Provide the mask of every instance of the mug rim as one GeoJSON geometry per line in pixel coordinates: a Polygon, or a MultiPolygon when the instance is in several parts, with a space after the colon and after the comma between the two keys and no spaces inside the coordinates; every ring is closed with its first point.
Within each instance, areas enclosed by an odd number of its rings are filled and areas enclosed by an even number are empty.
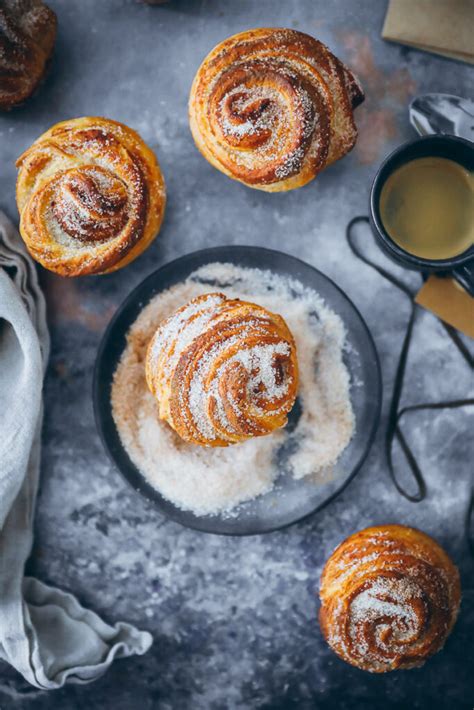
{"type": "MultiPolygon", "coordinates": [[[[415,146],[430,142],[439,143],[445,142],[459,144],[474,152],[474,142],[460,137],[447,134],[433,134],[412,139],[395,148],[381,163],[373,179],[370,194],[370,219],[382,244],[395,259],[401,263],[409,264],[417,270],[450,271],[459,266],[474,259],[474,244],[466,250],[455,256],[442,259],[428,259],[414,255],[397,244],[388,233],[381,218],[379,209],[380,195],[383,186],[395,169],[389,170],[390,165],[404,152],[415,146]]],[[[404,161],[407,163],[417,159],[417,155],[404,161]]],[[[454,162],[460,162],[453,158],[454,162]]]]}

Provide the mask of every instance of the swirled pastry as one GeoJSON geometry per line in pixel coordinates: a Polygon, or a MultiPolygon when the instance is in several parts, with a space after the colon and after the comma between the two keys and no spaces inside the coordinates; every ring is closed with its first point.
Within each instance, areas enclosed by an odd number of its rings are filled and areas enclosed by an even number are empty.
{"type": "Polygon", "coordinates": [[[0,109],[7,110],[21,103],[31,95],[43,77],[46,67],[54,48],[57,22],[55,13],[40,0],[1,0],[0,5],[0,109]]]}
{"type": "Polygon", "coordinates": [[[336,549],[327,562],[322,575],[320,591],[321,604],[320,625],[327,642],[342,659],[355,666],[371,672],[382,672],[421,666],[426,659],[441,649],[456,620],[460,602],[460,583],[457,569],[443,550],[431,537],[415,529],[397,525],[368,528],[349,537],[336,549]]]}
{"type": "Polygon", "coordinates": [[[136,132],[124,125],[108,119],[85,117],[58,123],[41,136],[18,160],[17,202],[20,215],[20,232],[31,255],[46,268],[63,276],[75,276],[105,273],[121,268],[133,260],[147,248],[159,231],[165,209],[165,185],[156,157],[136,132]]]}
{"type": "Polygon", "coordinates": [[[324,168],[350,151],[356,141],[357,133],[352,110],[365,98],[356,78],[322,43],[310,36],[294,30],[263,28],[248,31],[232,36],[213,49],[200,66],[193,83],[189,101],[190,127],[197,146],[207,160],[225,174],[251,187],[267,191],[284,191],[303,186],[311,180],[324,168]]]}
{"type": "Polygon", "coordinates": [[[146,362],[146,377],[149,388],[158,401],[160,418],[166,421],[184,441],[205,446],[223,446],[270,433],[286,423],[288,414],[296,399],[298,376],[295,342],[283,318],[255,304],[226,298],[222,293],[209,293],[193,299],[161,324],[149,345],[146,362]]]}

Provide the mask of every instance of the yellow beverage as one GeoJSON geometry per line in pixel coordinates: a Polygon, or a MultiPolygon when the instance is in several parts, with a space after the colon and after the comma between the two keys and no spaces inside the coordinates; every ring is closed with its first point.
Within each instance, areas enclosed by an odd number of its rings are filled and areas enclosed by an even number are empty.
{"type": "Polygon", "coordinates": [[[380,199],[380,214],[384,227],[395,243],[408,252],[421,258],[437,260],[451,258],[464,252],[474,243],[474,177],[472,172],[453,160],[437,157],[424,157],[409,162],[396,169],[387,179],[382,189],[380,199]]]}

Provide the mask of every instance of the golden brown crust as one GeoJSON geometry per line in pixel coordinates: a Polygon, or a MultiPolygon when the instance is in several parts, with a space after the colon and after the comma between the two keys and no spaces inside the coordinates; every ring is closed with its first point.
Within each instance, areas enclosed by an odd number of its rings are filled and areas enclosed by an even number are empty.
{"type": "Polygon", "coordinates": [[[429,657],[441,649],[455,622],[460,604],[460,584],[458,571],[446,553],[432,538],[418,530],[400,525],[388,525],[368,528],[351,536],[339,545],[328,560],[322,574],[320,589],[321,608],[319,618],[322,631],[331,648],[345,661],[364,670],[378,672],[419,667],[429,657]]]}
{"type": "Polygon", "coordinates": [[[206,159],[219,170],[251,187],[267,191],[281,191],[300,187],[314,178],[323,168],[344,155],[353,147],[357,136],[352,109],[363,100],[363,93],[355,77],[322,43],[306,34],[288,29],[261,28],[234,35],[214,48],[202,63],[194,79],[189,100],[190,127],[197,146],[206,159]]]}
{"type": "Polygon", "coordinates": [[[158,401],[160,418],[165,420],[186,441],[203,446],[225,446],[257,436],[265,435],[286,424],[287,416],[295,401],[298,383],[298,372],[294,340],[283,318],[255,304],[228,299],[221,293],[210,293],[193,299],[161,324],[149,345],[146,360],[146,375],[149,388],[158,401]]]}
{"type": "Polygon", "coordinates": [[[57,22],[55,13],[40,0],[3,0],[0,4],[0,110],[8,110],[21,103],[31,95],[43,77],[55,43],[57,22]]]}
{"type": "Polygon", "coordinates": [[[18,160],[17,201],[20,217],[20,232],[32,256],[46,268],[63,276],[74,276],[105,273],[122,268],[145,250],[158,233],[163,218],[166,198],[164,181],[155,156],[135,131],[120,123],[105,118],[85,117],[58,123],[41,136],[18,160]]]}

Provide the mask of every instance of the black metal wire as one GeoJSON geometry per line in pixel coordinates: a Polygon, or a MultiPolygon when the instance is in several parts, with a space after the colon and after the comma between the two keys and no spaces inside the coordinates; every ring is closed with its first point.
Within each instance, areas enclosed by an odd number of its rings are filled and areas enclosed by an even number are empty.
{"type": "MultiPolygon", "coordinates": [[[[419,502],[426,497],[427,487],[424,475],[401,429],[401,419],[407,414],[423,410],[436,409],[452,409],[474,405],[474,399],[464,399],[436,402],[421,403],[414,405],[400,408],[407,362],[418,307],[414,299],[416,295],[405,283],[364,255],[355,241],[353,227],[361,223],[370,224],[367,216],[357,216],[350,221],[346,229],[346,236],[349,246],[356,257],[372,268],[408,297],[411,309],[395,375],[385,435],[385,451],[390,478],[398,492],[407,499],[413,502],[419,502]],[[393,444],[396,439],[404,456],[417,488],[414,493],[408,492],[400,482],[397,476],[395,465],[393,461],[393,444]]],[[[444,328],[470,367],[474,370],[474,359],[456,331],[450,326],[443,323],[444,328]]],[[[472,554],[474,555],[474,532],[473,528],[474,520],[474,494],[471,494],[471,500],[467,516],[466,524],[467,540],[472,554]]]]}

